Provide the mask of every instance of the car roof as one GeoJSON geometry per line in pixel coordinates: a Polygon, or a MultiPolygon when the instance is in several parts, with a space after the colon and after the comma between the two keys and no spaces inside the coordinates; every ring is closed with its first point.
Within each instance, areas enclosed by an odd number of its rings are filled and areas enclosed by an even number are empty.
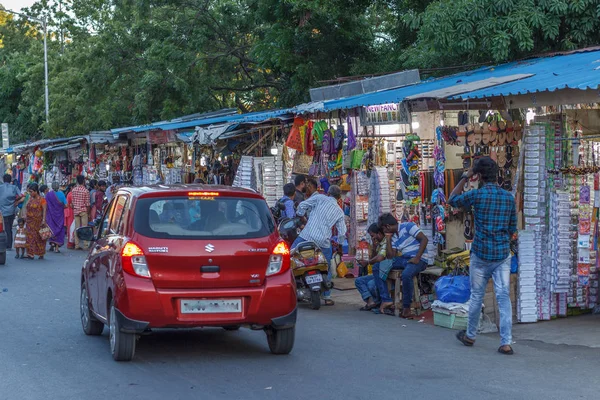
{"type": "Polygon", "coordinates": [[[129,186],[120,188],[118,193],[127,193],[135,197],[147,197],[144,195],[158,195],[162,194],[171,196],[181,194],[179,195],[185,196],[191,191],[217,192],[218,193],[228,197],[236,197],[234,196],[254,198],[264,199],[259,193],[254,190],[246,188],[221,185],[193,184],[179,184],[165,185],[161,184],[159,185],[135,186],[129,186]]]}

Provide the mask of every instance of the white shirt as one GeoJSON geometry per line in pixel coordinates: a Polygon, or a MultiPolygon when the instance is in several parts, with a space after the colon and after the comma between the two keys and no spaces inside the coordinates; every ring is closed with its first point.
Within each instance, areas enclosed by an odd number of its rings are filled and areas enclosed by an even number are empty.
{"type": "Polygon", "coordinates": [[[312,196],[300,203],[296,212],[298,216],[303,216],[310,210],[310,215],[307,224],[300,234],[300,237],[308,241],[312,241],[322,248],[331,248],[332,227],[336,227],[340,238],[344,237],[346,233],[346,225],[343,211],[339,206],[335,199],[315,192],[312,196]]]}

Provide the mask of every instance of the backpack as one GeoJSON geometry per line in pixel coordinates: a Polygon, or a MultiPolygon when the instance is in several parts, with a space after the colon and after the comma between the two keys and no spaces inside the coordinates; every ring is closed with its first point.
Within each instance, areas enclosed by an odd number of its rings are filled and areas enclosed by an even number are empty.
{"type": "Polygon", "coordinates": [[[276,222],[276,224],[278,224],[282,218],[283,214],[283,212],[285,209],[285,203],[284,199],[279,199],[275,204],[274,206],[270,208],[272,214],[276,222]]]}
{"type": "Polygon", "coordinates": [[[333,136],[330,129],[328,129],[324,131],[323,135],[322,148],[322,152],[329,155],[338,153],[336,152],[333,136]]]}

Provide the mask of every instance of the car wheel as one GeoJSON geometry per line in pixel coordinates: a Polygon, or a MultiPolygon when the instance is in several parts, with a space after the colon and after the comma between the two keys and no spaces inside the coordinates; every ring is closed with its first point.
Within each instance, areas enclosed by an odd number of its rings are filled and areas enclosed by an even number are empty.
{"type": "Polygon", "coordinates": [[[316,310],[320,309],[321,305],[321,300],[320,291],[311,291],[310,294],[310,298],[311,302],[310,304],[310,308],[316,310]]]}
{"type": "Polygon", "coordinates": [[[5,265],[6,261],[6,252],[2,252],[4,253],[0,253],[0,265],[5,265]]]}
{"type": "Polygon", "coordinates": [[[129,361],[133,359],[135,353],[136,339],[136,334],[124,333],[120,331],[119,321],[116,317],[116,311],[113,300],[111,303],[109,321],[109,337],[111,353],[115,361],[129,361]]]}
{"type": "Polygon", "coordinates": [[[83,330],[86,335],[92,335],[94,336],[101,335],[104,329],[104,324],[93,317],[90,311],[89,306],[89,299],[87,289],[85,283],[82,283],[81,289],[80,300],[80,316],[83,330]]]}
{"type": "Polygon", "coordinates": [[[270,328],[266,330],[267,335],[267,339],[270,350],[272,354],[289,354],[293,348],[295,339],[295,326],[291,328],[281,329],[276,329],[270,328]]]}
{"type": "Polygon", "coordinates": [[[240,329],[241,327],[241,325],[234,325],[230,326],[224,326],[223,329],[227,331],[236,331],[240,329]]]}

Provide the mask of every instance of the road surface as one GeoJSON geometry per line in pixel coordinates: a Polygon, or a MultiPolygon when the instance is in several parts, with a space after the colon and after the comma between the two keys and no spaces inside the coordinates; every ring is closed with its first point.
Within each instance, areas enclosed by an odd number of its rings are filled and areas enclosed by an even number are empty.
{"type": "Polygon", "coordinates": [[[497,354],[498,341],[497,337],[480,337],[475,348],[466,348],[456,341],[453,331],[381,315],[358,312],[354,307],[339,305],[314,311],[301,307],[297,329],[296,345],[290,356],[274,356],[269,353],[264,333],[245,330],[231,332],[215,329],[159,332],[139,340],[135,361],[128,363],[115,363],[109,353],[107,329],[102,337],[85,337],[79,319],[79,281],[84,252],[69,251],[59,254],[50,254],[42,261],[14,260],[14,252],[9,253],[8,264],[0,268],[0,400],[185,399],[323,399],[327,400],[402,399],[597,399],[600,388],[597,373],[600,362],[600,350],[574,346],[547,345],[535,342],[516,343],[514,357],[497,354]]]}

